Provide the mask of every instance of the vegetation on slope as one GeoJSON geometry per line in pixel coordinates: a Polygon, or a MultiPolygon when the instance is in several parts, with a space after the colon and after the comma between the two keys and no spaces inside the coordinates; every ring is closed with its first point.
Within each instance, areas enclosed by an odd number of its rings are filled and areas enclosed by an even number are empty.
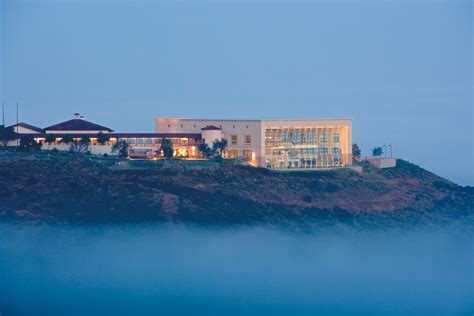
{"type": "Polygon", "coordinates": [[[473,188],[459,186],[406,161],[398,160],[397,168],[381,170],[365,165],[363,174],[346,169],[328,171],[276,172],[264,169],[222,164],[204,168],[191,167],[185,163],[169,163],[155,167],[133,168],[133,162],[122,162],[122,167],[114,165],[114,161],[107,166],[98,162],[81,158],[71,159],[38,159],[12,158],[0,160],[0,217],[38,219],[79,222],[185,221],[216,224],[253,223],[339,223],[372,224],[379,222],[419,221],[429,223],[434,222],[441,223],[452,220],[468,224],[473,222],[473,188]]]}

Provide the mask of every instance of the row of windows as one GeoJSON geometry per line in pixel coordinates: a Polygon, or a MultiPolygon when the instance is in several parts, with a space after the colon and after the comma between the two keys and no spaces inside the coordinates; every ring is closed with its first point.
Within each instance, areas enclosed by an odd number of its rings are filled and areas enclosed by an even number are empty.
{"type": "MultiPolygon", "coordinates": [[[[133,145],[160,145],[162,140],[161,138],[127,138],[126,140],[128,144],[133,145]]],[[[172,144],[175,145],[185,146],[192,145],[196,145],[197,143],[194,139],[180,138],[171,138],[172,144]]]]}
{"type": "MultiPolygon", "coordinates": [[[[304,137],[304,141],[309,142],[314,142],[315,138],[315,133],[313,132],[308,132],[305,134],[300,133],[302,132],[292,132],[284,131],[281,133],[281,137],[282,141],[286,142],[291,141],[296,142],[300,142],[302,141],[302,137],[304,137]]],[[[323,133],[319,135],[319,141],[323,143],[328,141],[327,140],[327,133],[323,133]]],[[[333,136],[333,142],[338,143],[340,142],[340,134],[338,133],[334,133],[333,136]]]]}
{"type": "Polygon", "coordinates": [[[241,157],[245,158],[249,160],[253,159],[254,154],[252,150],[247,150],[249,149],[242,150],[242,154],[240,157],[239,152],[239,150],[237,149],[225,149],[223,153],[223,157],[226,158],[236,158],[241,157]]]}
{"type": "MultiPolygon", "coordinates": [[[[251,135],[244,135],[244,144],[247,145],[251,145],[251,135]]],[[[237,145],[238,143],[238,135],[231,135],[231,144],[233,145],[237,145]]]]}
{"type": "MultiPolygon", "coordinates": [[[[184,128],[184,125],[182,124],[179,125],[181,126],[179,127],[184,128]]],[[[171,128],[171,124],[166,125],[169,127],[167,128],[171,128]]],[[[197,127],[195,123],[193,126],[193,128],[196,128],[197,127]]],[[[249,127],[248,125],[245,126],[247,130],[249,127]]],[[[218,125],[220,126],[218,127],[222,129],[222,125],[218,125]]],[[[234,130],[236,127],[234,124],[233,126],[234,130]]]]}
{"type": "Polygon", "coordinates": [[[338,155],[342,153],[341,148],[337,147],[330,148],[324,147],[317,148],[311,147],[313,148],[302,148],[280,149],[275,149],[265,152],[269,155],[280,156],[289,155],[290,157],[295,156],[303,155],[310,156],[315,156],[316,154],[323,155],[327,155],[330,153],[334,155],[338,155]]]}

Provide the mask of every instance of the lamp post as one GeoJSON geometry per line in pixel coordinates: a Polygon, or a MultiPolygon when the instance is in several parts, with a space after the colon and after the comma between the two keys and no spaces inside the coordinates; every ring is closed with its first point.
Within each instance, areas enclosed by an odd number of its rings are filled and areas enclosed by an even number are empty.
{"type": "Polygon", "coordinates": [[[386,145],[385,144],[383,145],[384,151],[383,149],[384,153],[385,159],[387,157],[386,152],[386,145]]]}
{"type": "Polygon", "coordinates": [[[390,158],[392,158],[392,146],[393,145],[389,144],[390,152],[390,158]]]}

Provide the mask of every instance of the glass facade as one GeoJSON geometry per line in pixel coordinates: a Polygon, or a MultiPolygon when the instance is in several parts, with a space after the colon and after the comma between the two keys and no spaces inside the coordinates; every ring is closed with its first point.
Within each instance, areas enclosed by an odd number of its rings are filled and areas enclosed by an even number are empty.
{"type": "Polygon", "coordinates": [[[324,168],[341,167],[347,164],[350,158],[347,148],[349,148],[347,142],[347,126],[310,126],[306,127],[270,127],[265,130],[265,167],[273,169],[307,169],[324,168]]]}

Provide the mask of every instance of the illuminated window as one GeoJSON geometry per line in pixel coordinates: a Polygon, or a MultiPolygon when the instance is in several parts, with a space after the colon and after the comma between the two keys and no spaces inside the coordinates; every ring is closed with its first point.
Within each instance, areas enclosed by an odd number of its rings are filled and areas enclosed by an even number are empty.
{"type": "Polygon", "coordinates": [[[238,155],[239,153],[237,149],[225,149],[223,153],[223,157],[226,158],[238,158],[238,155]]]}
{"type": "Polygon", "coordinates": [[[251,144],[251,135],[245,135],[244,140],[244,144],[249,145],[251,144]]]}
{"type": "Polygon", "coordinates": [[[334,126],[281,127],[280,126],[265,128],[265,166],[274,169],[294,169],[340,167],[346,163],[343,158],[341,146],[338,144],[343,140],[339,137],[340,133],[340,126],[334,126]]]}
{"type": "Polygon", "coordinates": [[[325,143],[327,139],[326,134],[327,133],[322,133],[320,136],[320,142],[324,143],[324,141],[325,143]]]}
{"type": "Polygon", "coordinates": [[[301,133],[299,132],[294,132],[292,136],[293,143],[294,142],[300,142],[301,138],[301,133]]]}
{"type": "Polygon", "coordinates": [[[338,133],[334,133],[333,138],[334,142],[338,143],[339,141],[340,143],[340,134],[338,133]]]}
{"type": "Polygon", "coordinates": [[[231,135],[231,143],[232,145],[236,145],[238,142],[238,140],[237,135],[231,135]]]}
{"type": "Polygon", "coordinates": [[[328,153],[328,148],[324,147],[320,148],[319,149],[319,153],[323,155],[329,154],[328,153]]]}
{"type": "Polygon", "coordinates": [[[252,153],[254,153],[250,150],[246,150],[248,149],[242,151],[242,155],[245,159],[250,160],[252,160],[252,153]]]}

